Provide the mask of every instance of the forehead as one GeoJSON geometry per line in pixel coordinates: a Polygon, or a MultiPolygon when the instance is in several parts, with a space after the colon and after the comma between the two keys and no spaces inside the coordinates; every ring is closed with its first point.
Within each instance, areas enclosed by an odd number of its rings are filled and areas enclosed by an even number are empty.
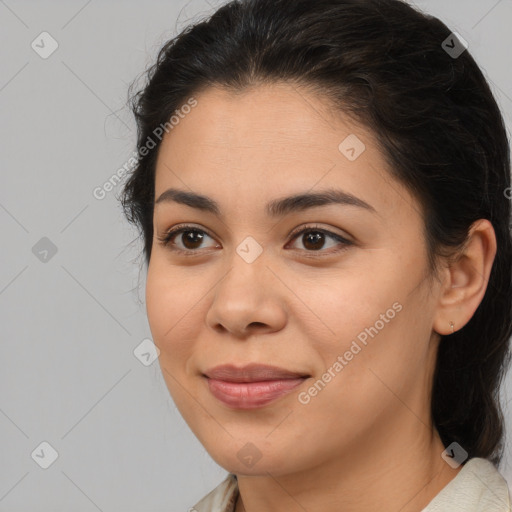
{"type": "Polygon", "coordinates": [[[335,185],[363,198],[380,209],[396,208],[399,201],[407,200],[414,209],[413,199],[403,187],[391,177],[387,163],[378,149],[374,133],[334,109],[326,100],[294,85],[280,83],[249,88],[241,92],[211,87],[193,96],[197,103],[164,138],[159,149],[156,172],[155,198],[169,187],[187,188],[206,195],[217,195],[220,202],[228,199],[236,188],[237,193],[269,197],[335,185]]]}
{"type": "Polygon", "coordinates": [[[357,132],[369,142],[373,135],[346,116],[334,115],[334,107],[325,99],[293,84],[279,83],[254,86],[238,91],[217,87],[210,87],[196,95],[197,105],[172,131],[176,135],[175,139],[186,137],[188,143],[201,145],[206,143],[220,147],[227,146],[241,150],[264,146],[269,149],[279,148],[279,152],[286,152],[286,145],[324,149],[329,140],[325,140],[326,135],[332,135],[335,143],[344,131],[357,132]],[[187,133],[182,133],[184,125],[188,128],[187,133]]]}

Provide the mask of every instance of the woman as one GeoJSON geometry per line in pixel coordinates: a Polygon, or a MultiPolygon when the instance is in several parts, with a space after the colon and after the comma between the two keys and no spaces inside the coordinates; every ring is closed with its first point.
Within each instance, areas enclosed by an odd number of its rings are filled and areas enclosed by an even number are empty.
{"type": "Polygon", "coordinates": [[[147,268],[146,301],[148,319],[166,384],[182,416],[215,461],[229,472],[225,480],[191,509],[199,512],[282,511],[503,511],[511,509],[507,484],[496,469],[503,452],[503,420],[497,392],[510,360],[508,341],[512,333],[510,202],[510,155],[503,120],[490,89],[462,39],[439,21],[398,0],[244,0],[231,2],[165,44],[132,103],[138,126],[138,162],[124,189],[122,200],[127,218],[141,229],[147,268]]]}

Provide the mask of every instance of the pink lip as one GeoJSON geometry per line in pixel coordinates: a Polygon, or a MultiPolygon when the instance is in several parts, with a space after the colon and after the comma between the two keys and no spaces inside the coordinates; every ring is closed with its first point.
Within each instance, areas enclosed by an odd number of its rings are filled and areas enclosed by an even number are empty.
{"type": "Polygon", "coordinates": [[[218,366],[205,372],[210,392],[218,399],[230,407],[241,409],[251,409],[261,407],[287,394],[304,382],[304,380],[310,376],[271,366],[252,363],[240,368],[233,365],[226,365],[218,366]]]}

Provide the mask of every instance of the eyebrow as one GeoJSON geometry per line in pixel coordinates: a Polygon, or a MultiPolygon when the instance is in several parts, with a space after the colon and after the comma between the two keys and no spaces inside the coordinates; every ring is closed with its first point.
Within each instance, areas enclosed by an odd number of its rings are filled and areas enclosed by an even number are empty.
{"type": "MultiPolygon", "coordinates": [[[[266,206],[267,215],[271,217],[281,217],[293,212],[303,211],[310,208],[332,204],[336,204],[354,206],[364,209],[373,213],[377,213],[374,207],[361,199],[347,192],[337,189],[329,189],[314,193],[308,192],[294,195],[270,201],[266,206]]],[[[182,204],[221,217],[221,210],[218,203],[210,197],[195,193],[177,189],[170,188],[161,194],[155,202],[155,205],[159,204],[172,202],[182,204]]]]}

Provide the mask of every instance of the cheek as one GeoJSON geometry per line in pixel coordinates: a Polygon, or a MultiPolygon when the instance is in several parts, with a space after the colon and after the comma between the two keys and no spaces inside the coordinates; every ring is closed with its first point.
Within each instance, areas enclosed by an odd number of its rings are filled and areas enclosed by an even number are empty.
{"type": "Polygon", "coordinates": [[[193,343],[197,333],[205,321],[200,316],[201,299],[207,291],[200,289],[199,281],[169,266],[159,265],[157,261],[152,260],[148,272],[146,286],[146,310],[149,323],[154,342],[161,351],[160,359],[175,367],[193,350],[193,343]]]}
{"type": "Polygon", "coordinates": [[[321,382],[318,386],[326,399],[344,403],[355,412],[364,412],[361,408],[374,405],[378,407],[378,401],[386,398],[385,388],[377,377],[382,374],[387,380],[400,386],[421,359],[421,350],[415,350],[412,341],[416,338],[411,329],[411,320],[417,312],[413,296],[407,294],[413,284],[391,278],[385,272],[380,279],[376,270],[370,287],[365,276],[354,273],[336,283],[332,281],[322,288],[322,293],[310,298],[323,323],[330,328],[322,331],[328,335],[316,336],[314,325],[310,323],[308,339],[321,359],[321,382]]]}
{"type": "Polygon", "coordinates": [[[299,414],[311,424],[311,429],[321,436],[345,439],[349,444],[358,436],[364,436],[387,412],[401,406],[394,393],[402,394],[402,390],[407,383],[413,383],[416,370],[409,365],[409,361],[402,348],[404,325],[401,309],[382,329],[378,330],[381,324],[374,325],[380,316],[358,317],[360,325],[350,336],[349,332],[333,345],[327,343],[317,348],[322,355],[323,373],[317,375],[297,398],[299,414]]]}
{"type": "Polygon", "coordinates": [[[321,285],[309,286],[304,283],[300,285],[300,296],[304,303],[310,307],[307,322],[310,328],[311,341],[316,340],[325,345],[325,349],[335,348],[336,352],[349,350],[352,340],[358,339],[362,344],[378,332],[385,331],[389,325],[395,322],[395,317],[399,315],[396,309],[401,309],[400,305],[396,305],[404,295],[395,283],[388,283],[369,276],[367,271],[359,273],[351,272],[349,276],[340,270],[340,276],[322,280],[321,285]],[[314,330],[324,333],[320,336],[313,336],[314,330]]]}
{"type": "Polygon", "coordinates": [[[391,288],[373,296],[367,294],[361,298],[367,301],[368,307],[364,309],[361,301],[351,305],[355,315],[347,322],[351,327],[344,330],[345,322],[344,315],[339,315],[338,323],[334,324],[339,336],[335,344],[325,342],[317,346],[317,351],[321,354],[325,372],[317,377],[316,386],[306,389],[307,395],[302,396],[302,403],[311,400],[304,407],[325,420],[325,415],[340,413],[348,432],[368,427],[379,417],[404,408],[398,397],[420,409],[417,397],[422,395],[430,366],[429,345],[428,306],[421,294],[409,294],[410,287],[405,286],[401,289],[391,288]]]}
{"type": "Polygon", "coordinates": [[[202,324],[198,314],[198,302],[203,293],[191,284],[191,280],[185,278],[183,273],[167,264],[160,264],[156,258],[151,260],[146,281],[146,304],[147,316],[154,343],[160,351],[159,358],[159,363],[164,380],[171,396],[183,417],[188,421],[201,412],[194,409],[195,400],[190,400],[190,390],[187,384],[187,363],[194,353],[195,341],[198,337],[197,333],[202,324]]]}

